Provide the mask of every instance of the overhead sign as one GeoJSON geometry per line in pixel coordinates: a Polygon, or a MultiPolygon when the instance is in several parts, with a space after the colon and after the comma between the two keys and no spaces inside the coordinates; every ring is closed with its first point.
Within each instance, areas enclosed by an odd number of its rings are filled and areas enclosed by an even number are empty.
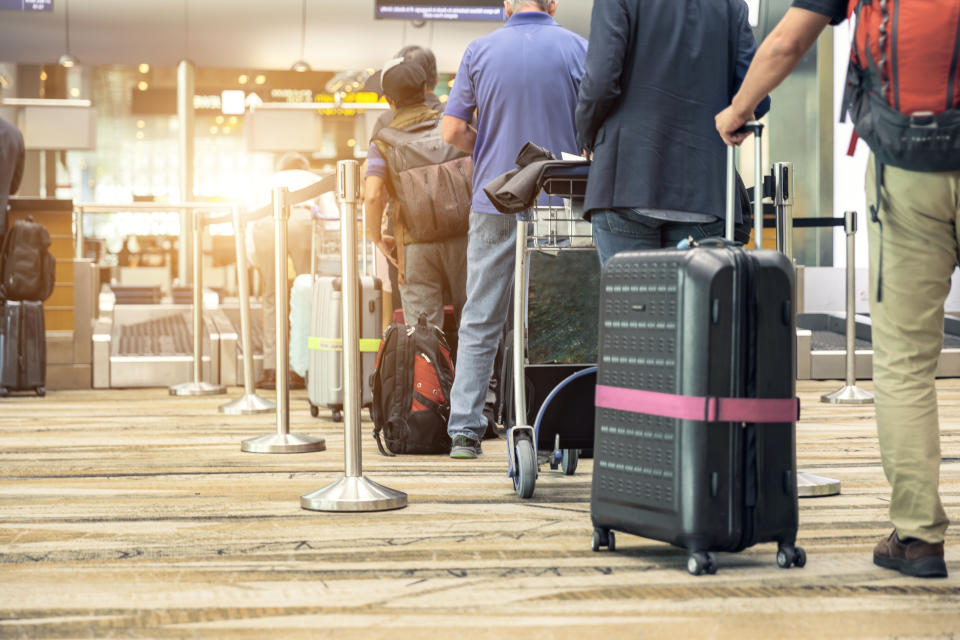
{"type": "Polygon", "coordinates": [[[376,0],[375,7],[375,18],[380,19],[428,20],[462,20],[485,21],[503,21],[505,17],[505,10],[502,0],[376,0]]]}
{"type": "Polygon", "coordinates": [[[52,11],[53,7],[53,0],[0,0],[0,10],[44,11],[52,11]]]}

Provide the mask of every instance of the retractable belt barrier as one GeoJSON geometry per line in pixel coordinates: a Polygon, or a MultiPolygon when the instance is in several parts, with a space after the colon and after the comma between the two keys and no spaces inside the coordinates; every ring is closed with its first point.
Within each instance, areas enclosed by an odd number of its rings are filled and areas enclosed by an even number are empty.
{"type": "Polygon", "coordinates": [[[246,224],[241,218],[238,206],[234,207],[231,216],[234,228],[237,276],[240,313],[241,335],[243,356],[244,392],[243,397],[219,406],[219,411],[227,415],[237,415],[263,413],[272,411],[276,408],[276,404],[257,395],[255,387],[249,300],[249,286],[244,238],[246,224]]]}
{"type": "Polygon", "coordinates": [[[325,450],[325,439],[316,437],[289,433],[289,355],[287,321],[288,314],[287,277],[287,228],[291,205],[317,197],[322,191],[320,182],[305,188],[292,193],[285,187],[277,187],[273,190],[272,201],[274,220],[274,237],[276,321],[275,325],[276,345],[276,433],[244,440],[241,447],[242,451],[254,453],[299,453],[325,450]]]}
{"type": "Polygon", "coordinates": [[[360,184],[359,163],[355,160],[344,160],[337,163],[337,187],[341,210],[342,335],[342,367],[345,475],[338,480],[324,487],[301,496],[301,507],[309,510],[339,512],[364,512],[397,509],[407,506],[407,494],[383,486],[363,476],[360,442],[361,379],[359,333],[359,285],[357,265],[356,230],[356,212],[358,207],[360,184]]]}

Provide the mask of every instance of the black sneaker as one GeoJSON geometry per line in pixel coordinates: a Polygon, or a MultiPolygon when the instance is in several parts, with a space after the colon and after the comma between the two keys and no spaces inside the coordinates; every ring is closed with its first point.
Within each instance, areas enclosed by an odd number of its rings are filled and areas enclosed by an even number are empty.
{"type": "Polygon", "coordinates": [[[483,454],[480,442],[469,438],[464,435],[453,436],[450,457],[456,459],[474,459],[483,454]]]}

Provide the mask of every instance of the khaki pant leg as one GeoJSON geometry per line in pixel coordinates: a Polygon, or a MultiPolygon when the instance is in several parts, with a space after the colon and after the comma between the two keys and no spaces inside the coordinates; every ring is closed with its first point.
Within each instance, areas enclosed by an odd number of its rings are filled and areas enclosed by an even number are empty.
{"type": "MultiPolygon", "coordinates": [[[[871,310],[874,353],[873,361],[878,433],[884,470],[892,489],[890,517],[901,538],[912,537],[935,543],[943,540],[948,521],[938,494],[941,455],[936,391],[934,375],[942,345],[944,305],[957,257],[957,186],[960,173],[919,173],[885,166],[879,224],[869,221],[871,310]],[[883,300],[876,300],[879,285],[883,300]]],[[[872,155],[867,170],[866,192],[869,206],[876,200],[874,159],[872,155]]]]}
{"type": "Polygon", "coordinates": [[[403,247],[405,262],[405,282],[399,285],[405,322],[409,325],[415,325],[421,313],[426,313],[428,323],[443,327],[443,261],[441,256],[443,247],[442,242],[434,243],[411,243],[403,247]]]}

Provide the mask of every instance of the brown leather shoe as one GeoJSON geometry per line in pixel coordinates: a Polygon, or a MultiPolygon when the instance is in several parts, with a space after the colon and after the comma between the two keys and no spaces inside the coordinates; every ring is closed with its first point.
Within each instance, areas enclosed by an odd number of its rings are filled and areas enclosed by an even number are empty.
{"type": "Polygon", "coordinates": [[[289,373],[289,390],[302,390],[306,388],[305,379],[299,375],[295,372],[291,370],[289,373]]]}
{"type": "Polygon", "coordinates": [[[273,369],[264,369],[262,376],[256,383],[256,387],[261,389],[274,390],[276,387],[276,371],[273,369]]]}
{"type": "Polygon", "coordinates": [[[916,539],[901,541],[895,531],[886,538],[882,540],[875,546],[873,559],[875,564],[882,567],[896,570],[905,575],[926,578],[947,577],[947,571],[944,559],[943,543],[930,543],[916,539]]]}

